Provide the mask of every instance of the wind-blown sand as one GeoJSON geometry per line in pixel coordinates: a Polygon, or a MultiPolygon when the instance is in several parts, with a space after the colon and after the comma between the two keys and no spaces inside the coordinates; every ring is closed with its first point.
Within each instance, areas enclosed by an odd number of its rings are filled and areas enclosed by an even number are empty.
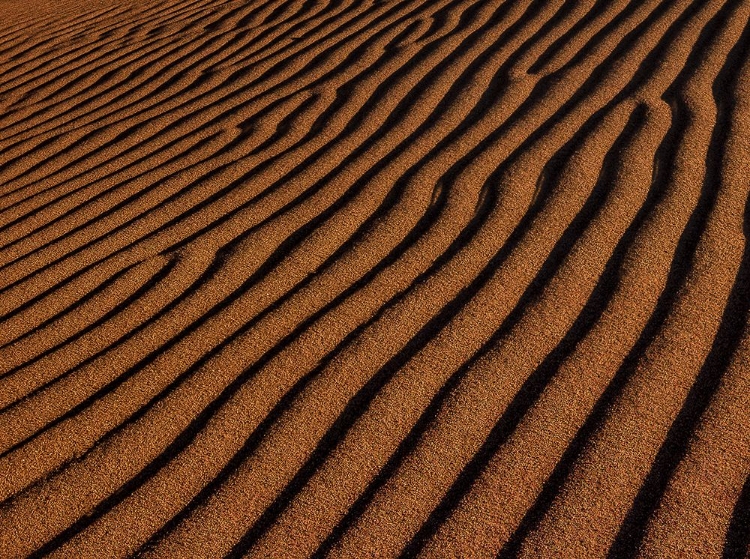
{"type": "Polygon", "coordinates": [[[746,557],[750,536],[750,0],[0,0],[0,557],[115,557],[746,557]]]}

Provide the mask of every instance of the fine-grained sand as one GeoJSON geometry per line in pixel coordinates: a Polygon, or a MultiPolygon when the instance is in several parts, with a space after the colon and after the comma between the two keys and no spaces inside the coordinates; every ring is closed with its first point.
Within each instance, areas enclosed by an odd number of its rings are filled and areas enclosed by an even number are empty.
{"type": "Polygon", "coordinates": [[[104,558],[109,557],[748,557],[750,534],[750,0],[0,0],[0,557],[104,558]]]}

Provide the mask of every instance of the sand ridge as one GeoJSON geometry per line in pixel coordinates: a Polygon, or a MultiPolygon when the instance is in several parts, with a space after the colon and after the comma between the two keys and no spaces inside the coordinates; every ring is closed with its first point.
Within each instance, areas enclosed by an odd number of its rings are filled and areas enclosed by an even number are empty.
{"type": "Polygon", "coordinates": [[[200,0],[1,1],[0,36],[0,557],[746,557],[750,551],[750,243],[750,0],[200,0]]]}

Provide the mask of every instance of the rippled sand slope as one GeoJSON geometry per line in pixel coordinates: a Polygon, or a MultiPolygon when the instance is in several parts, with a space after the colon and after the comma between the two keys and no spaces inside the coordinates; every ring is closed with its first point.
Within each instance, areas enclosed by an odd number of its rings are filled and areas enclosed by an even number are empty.
{"type": "Polygon", "coordinates": [[[750,0],[0,0],[0,557],[159,557],[746,557],[750,533],[750,0]]]}

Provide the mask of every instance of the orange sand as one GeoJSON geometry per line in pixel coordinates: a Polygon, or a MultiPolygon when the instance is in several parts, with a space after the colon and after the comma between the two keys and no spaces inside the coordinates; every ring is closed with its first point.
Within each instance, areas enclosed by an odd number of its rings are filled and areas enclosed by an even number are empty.
{"type": "Polygon", "coordinates": [[[750,0],[0,0],[0,557],[114,557],[748,557],[750,539],[750,0]]]}

